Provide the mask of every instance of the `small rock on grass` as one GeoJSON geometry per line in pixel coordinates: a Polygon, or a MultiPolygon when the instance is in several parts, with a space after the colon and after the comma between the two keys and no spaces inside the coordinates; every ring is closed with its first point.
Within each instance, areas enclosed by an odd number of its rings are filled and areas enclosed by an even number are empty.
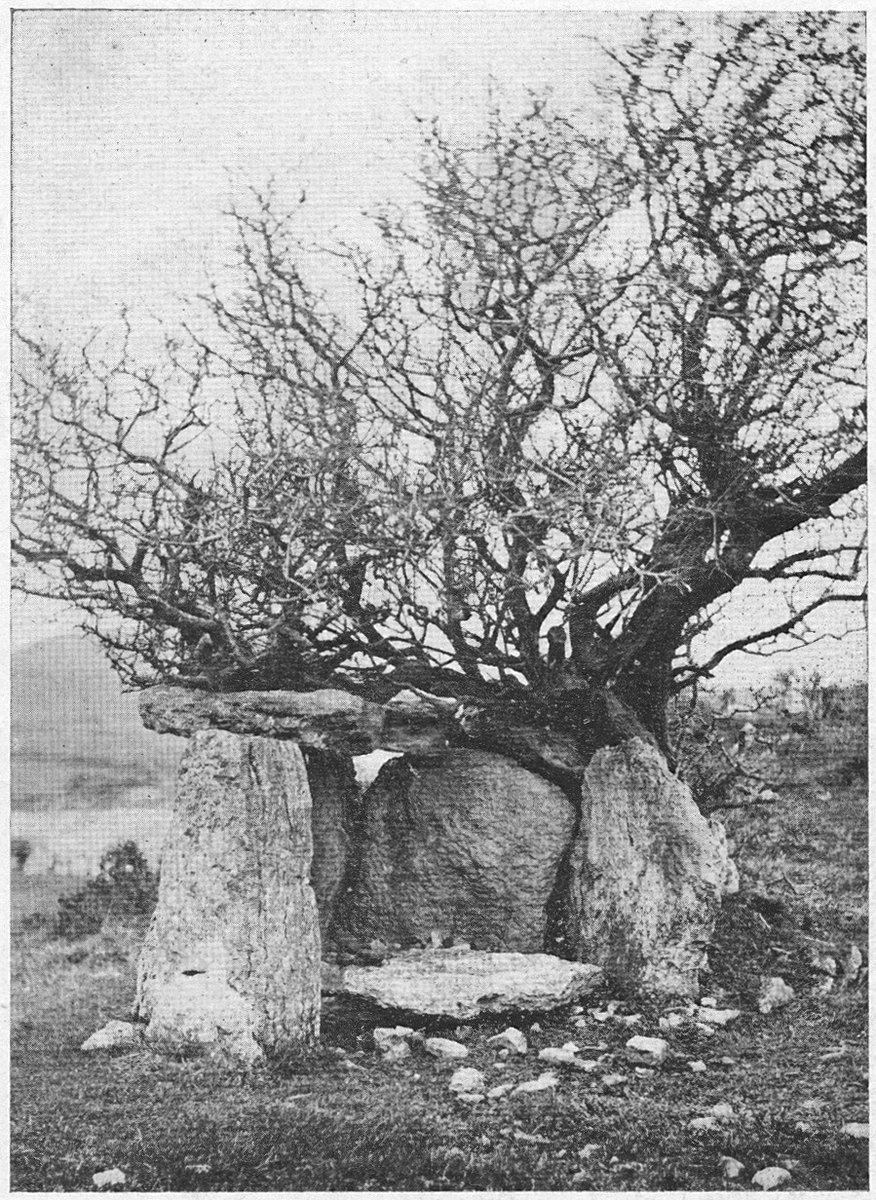
{"type": "Polygon", "coordinates": [[[791,1002],[794,998],[795,993],[782,977],[762,977],[760,990],[758,998],[758,1007],[760,1012],[765,1015],[778,1008],[783,1007],[791,1002]]]}
{"type": "Polygon", "coordinates": [[[483,1073],[473,1068],[460,1068],[454,1072],[448,1084],[449,1090],[460,1095],[483,1092],[485,1087],[485,1078],[483,1073]]]}
{"type": "Polygon", "coordinates": [[[563,1047],[548,1047],[539,1051],[538,1056],[539,1060],[550,1063],[552,1065],[572,1065],[576,1062],[575,1055],[576,1051],[563,1047]]]}
{"type": "Polygon", "coordinates": [[[703,1116],[694,1118],[688,1121],[688,1128],[693,1131],[698,1132],[703,1132],[715,1130],[719,1127],[717,1118],[712,1115],[703,1116]]]}
{"type": "Polygon", "coordinates": [[[516,1086],[514,1090],[514,1095],[536,1093],[551,1090],[557,1087],[559,1080],[557,1076],[552,1072],[545,1072],[536,1079],[524,1082],[516,1086]]]}
{"type": "Polygon", "coordinates": [[[728,1156],[721,1156],[719,1159],[723,1177],[728,1180],[737,1179],[744,1170],[744,1164],[735,1158],[728,1156]]]}
{"type": "Polygon", "coordinates": [[[626,1043],[626,1049],[645,1056],[649,1063],[661,1063],[666,1059],[669,1049],[669,1043],[663,1039],[638,1035],[630,1038],[626,1043]]]}
{"type": "Polygon", "coordinates": [[[123,1171],[116,1168],[112,1168],[105,1171],[95,1173],[92,1178],[95,1187],[102,1188],[116,1186],[123,1186],[126,1182],[126,1177],[123,1171]]]}
{"type": "Polygon", "coordinates": [[[627,1081],[627,1076],[620,1074],[607,1074],[601,1079],[601,1084],[604,1089],[610,1091],[616,1090],[624,1086],[627,1081]]]}
{"type": "Polygon", "coordinates": [[[700,1073],[705,1072],[708,1070],[706,1063],[701,1060],[689,1060],[687,1065],[690,1070],[695,1073],[700,1073]]]}
{"type": "Polygon", "coordinates": [[[496,1086],[488,1090],[486,1094],[488,1099],[494,1100],[503,1098],[510,1092],[514,1090],[515,1085],[512,1083],[504,1083],[496,1086]]]}
{"type": "Polygon", "coordinates": [[[869,1123],[850,1122],[843,1125],[840,1132],[844,1136],[860,1139],[869,1139],[869,1123]]]}
{"type": "Polygon", "coordinates": [[[397,1026],[393,1028],[377,1027],[372,1032],[372,1037],[376,1048],[382,1052],[386,1052],[393,1044],[401,1041],[404,1042],[413,1037],[415,1031],[408,1027],[397,1026]]]}
{"type": "Polygon", "coordinates": [[[737,1019],[741,1014],[740,1010],[730,1009],[719,1009],[711,1007],[701,1007],[697,1014],[699,1021],[708,1025],[712,1025],[722,1027],[737,1019]]]}
{"type": "Polygon", "coordinates": [[[857,979],[863,964],[863,957],[861,951],[857,945],[852,944],[844,963],[844,975],[846,983],[854,983],[857,979]]]}
{"type": "Polygon", "coordinates": [[[456,1041],[439,1037],[425,1038],[424,1047],[429,1054],[437,1058],[447,1060],[461,1059],[467,1057],[469,1052],[467,1047],[456,1041]]]}
{"type": "Polygon", "coordinates": [[[508,1027],[502,1032],[488,1039],[487,1044],[498,1046],[502,1050],[506,1051],[505,1058],[512,1052],[519,1055],[526,1055],[528,1048],[528,1042],[522,1031],[514,1027],[508,1027]]]}
{"type": "Polygon", "coordinates": [[[710,1108],[710,1113],[720,1120],[731,1120],[735,1115],[732,1107],[729,1103],[723,1102],[718,1102],[710,1108]]]}
{"type": "Polygon", "coordinates": [[[578,1151],[578,1157],[582,1159],[589,1159],[601,1150],[601,1144],[592,1143],[588,1143],[578,1151]]]}
{"type": "Polygon", "coordinates": [[[92,1034],[82,1044],[80,1049],[87,1052],[117,1048],[133,1048],[141,1043],[141,1037],[139,1028],[131,1023],[117,1020],[113,1020],[92,1034]]]}
{"type": "Polygon", "coordinates": [[[791,1180],[791,1173],[782,1167],[769,1167],[756,1172],[751,1181],[754,1186],[759,1187],[763,1190],[774,1190],[791,1180]]]}

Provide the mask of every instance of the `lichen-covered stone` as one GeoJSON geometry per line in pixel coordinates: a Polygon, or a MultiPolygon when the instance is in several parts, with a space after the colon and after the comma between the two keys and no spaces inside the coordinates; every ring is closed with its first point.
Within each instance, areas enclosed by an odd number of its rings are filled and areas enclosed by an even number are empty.
{"type": "Polygon", "coordinates": [[[502,756],[476,750],[450,750],[422,760],[398,759],[386,765],[362,800],[361,823],[350,856],[348,873],[336,905],[334,932],[366,941],[376,938],[403,945],[427,944],[435,930],[441,937],[462,940],[477,949],[541,952],[546,949],[550,903],[575,825],[575,810],[562,789],[502,756]]]}
{"type": "Polygon", "coordinates": [[[253,1057],[253,1039],[264,1048],[317,1040],[319,1028],[320,944],[315,897],[310,882],[312,845],[310,828],[311,800],[302,752],[289,743],[213,730],[196,732],[181,763],[175,809],[163,855],[158,904],[148,931],[139,965],[135,1014],[150,1025],[145,1036],[151,1039],[225,1040],[245,1057],[253,1057]]]}
{"type": "Polygon", "coordinates": [[[706,965],[706,951],[721,898],[735,884],[722,827],[699,814],[688,787],[672,774],[657,747],[642,738],[633,738],[617,746],[603,748],[595,754],[583,776],[581,830],[572,856],[568,917],[571,942],[578,958],[599,963],[610,977],[626,985],[674,994],[698,995],[698,972],[706,965]]]}

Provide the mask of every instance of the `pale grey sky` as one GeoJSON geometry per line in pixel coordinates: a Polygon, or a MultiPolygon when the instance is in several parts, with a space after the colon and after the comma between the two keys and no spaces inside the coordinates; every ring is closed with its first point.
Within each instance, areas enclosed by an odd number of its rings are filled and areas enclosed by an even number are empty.
{"type": "MultiPolygon", "coordinates": [[[[42,10],[16,11],[13,29],[13,280],[24,319],[76,337],[112,319],[122,304],[174,318],[181,311],[177,298],[198,292],[212,269],[230,259],[231,235],[222,211],[245,184],[261,185],[274,175],[279,193],[294,202],[303,186],[308,194],[300,216],[318,238],[337,232],[349,238],[362,228],[360,211],[383,199],[403,199],[416,160],[418,131],[412,114],[436,116],[460,133],[481,127],[495,79],[508,104],[523,103],[526,90],[551,88],[560,107],[579,107],[592,119],[601,119],[592,89],[605,67],[590,38],[595,35],[610,43],[634,33],[636,15],[577,12],[256,11],[42,10]]],[[[818,666],[831,677],[863,674],[864,639],[823,642],[795,660],[802,666],[818,666]]],[[[14,639],[24,641],[59,628],[46,625],[54,606],[15,602],[14,639]]],[[[751,622],[752,600],[729,615],[734,624],[751,622]]],[[[746,673],[749,661],[735,655],[723,674],[746,673]]],[[[824,628],[841,629],[847,614],[836,608],[824,628]]],[[[754,666],[755,675],[770,675],[779,664],[773,659],[754,666]]]]}

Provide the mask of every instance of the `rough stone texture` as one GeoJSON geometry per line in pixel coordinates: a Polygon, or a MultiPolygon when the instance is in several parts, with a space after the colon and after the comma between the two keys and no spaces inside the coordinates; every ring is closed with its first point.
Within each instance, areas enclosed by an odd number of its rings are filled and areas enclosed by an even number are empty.
{"type": "Polygon", "coordinates": [[[307,748],[351,755],[367,753],[380,745],[384,719],[382,707],[338,689],[326,689],[305,693],[282,691],[223,693],[212,693],[182,688],[161,686],[144,690],[139,699],[141,719],[147,728],[188,737],[201,730],[216,729],[276,739],[289,739],[307,748]]]}
{"type": "Polygon", "coordinates": [[[483,1013],[521,1010],[542,1011],[572,1003],[591,992],[603,982],[602,970],[592,965],[566,961],[544,954],[494,953],[454,948],[442,950],[415,950],[395,955],[379,967],[346,967],[340,974],[340,990],[387,1007],[424,1015],[440,1015],[468,1019],[483,1013]]]}
{"type": "Polygon", "coordinates": [[[120,1048],[134,1048],[140,1045],[141,1039],[141,1029],[129,1022],[111,1020],[104,1026],[92,1034],[82,1044],[80,1049],[87,1052],[120,1048]]]}
{"type": "Polygon", "coordinates": [[[481,949],[538,952],[545,950],[548,921],[548,906],[575,824],[575,809],[560,788],[499,755],[475,750],[449,750],[423,760],[398,759],[386,765],[362,800],[362,817],[342,895],[336,905],[335,932],[367,941],[375,937],[405,945],[428,943],[433,930],[481,949]]]}
{"type": "Polygon", "coordinates": [[[321,938],[326,941],[334,910],[335,900],[344,874],[360,801],[360,793],[351,757],[311,749],[305,755],[308,781],[312,800],[311,824],[313,843],[313,854],[310,877],[318,908],[321,938]]]}
{"type": "Polygon", "coordinates": [[[581,831],[570,863],[569,943],[577,949],[576,957],[599,963],[611,977],[624,984],[674,994],[698,995],[698,971],[706,964],[706,949],[722,895],[733,887],[734,875],[729,866],[723,828],[701,816],[687,787],[673,775],[655,745],[635,737],[615,747],[605,747],[595,754],[583,777],[581,831]]]}
{"type": "Polygon", "coordinates": [[[163,857],[159,898],[140,959],[135,1013],[150,1024],[146,1037],[222,1040],[245,1058],[253,1057],[253,1037],[265,1048],[292,1042],[316,1041],[319,1029],[320,945],[315,897],[309,881],[312,847],[310,827],[311,799],[302,752],[293,744],[217,731],[196,732],[181,763],[175,809],[163,857]]]}

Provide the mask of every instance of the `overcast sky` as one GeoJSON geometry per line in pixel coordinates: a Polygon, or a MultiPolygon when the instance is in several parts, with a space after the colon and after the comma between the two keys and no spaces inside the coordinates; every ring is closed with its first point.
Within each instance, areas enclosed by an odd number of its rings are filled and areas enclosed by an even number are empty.
{"type": "MultiPolygon", "coordinates": [[[[509,105],[522,104],[527,89],[552,89],[558,104],[600,118],[592,86],[604,77],[605,63],[591,40],[595,34],[610,44],[634,35],[636,16],[585,12],[286,12],[18,10],[13,26],[13,281],[23,319],[77,337],[113,318],[122,304],[172,318],[180,313],[179,298],[198,292],[213,269],[230,259],[231,233],[223,212],[245,185],[262,185],[273,175],[281,195],[294,202],[303,187],[308,198],[300,216],[318,237],[362,231],[360,212],[384,198],[403,199],[409,186],[404,175],[416,166],[418,127],[413,115],[437,116],[459,134],[481,128],[495,81],[509,105]]],[[[835,677],[861,677],[864,641],[824,642],[798,661],[835,677]]],[[[13,612],[16,643],[62,627],[47,625],[53,606],[16,603],[13,612]]],[[[824,627],[837,631],[845,618],[837,608],[824,627]]],[[[727,673],[745,671],[749,660],[734,656],[727,673]]],[[[770,659],[755,674],[769,674],[780,664],[770,659]]],[[[732,616],[736,623],[751,619],[742,608],[732,616]]]]}

